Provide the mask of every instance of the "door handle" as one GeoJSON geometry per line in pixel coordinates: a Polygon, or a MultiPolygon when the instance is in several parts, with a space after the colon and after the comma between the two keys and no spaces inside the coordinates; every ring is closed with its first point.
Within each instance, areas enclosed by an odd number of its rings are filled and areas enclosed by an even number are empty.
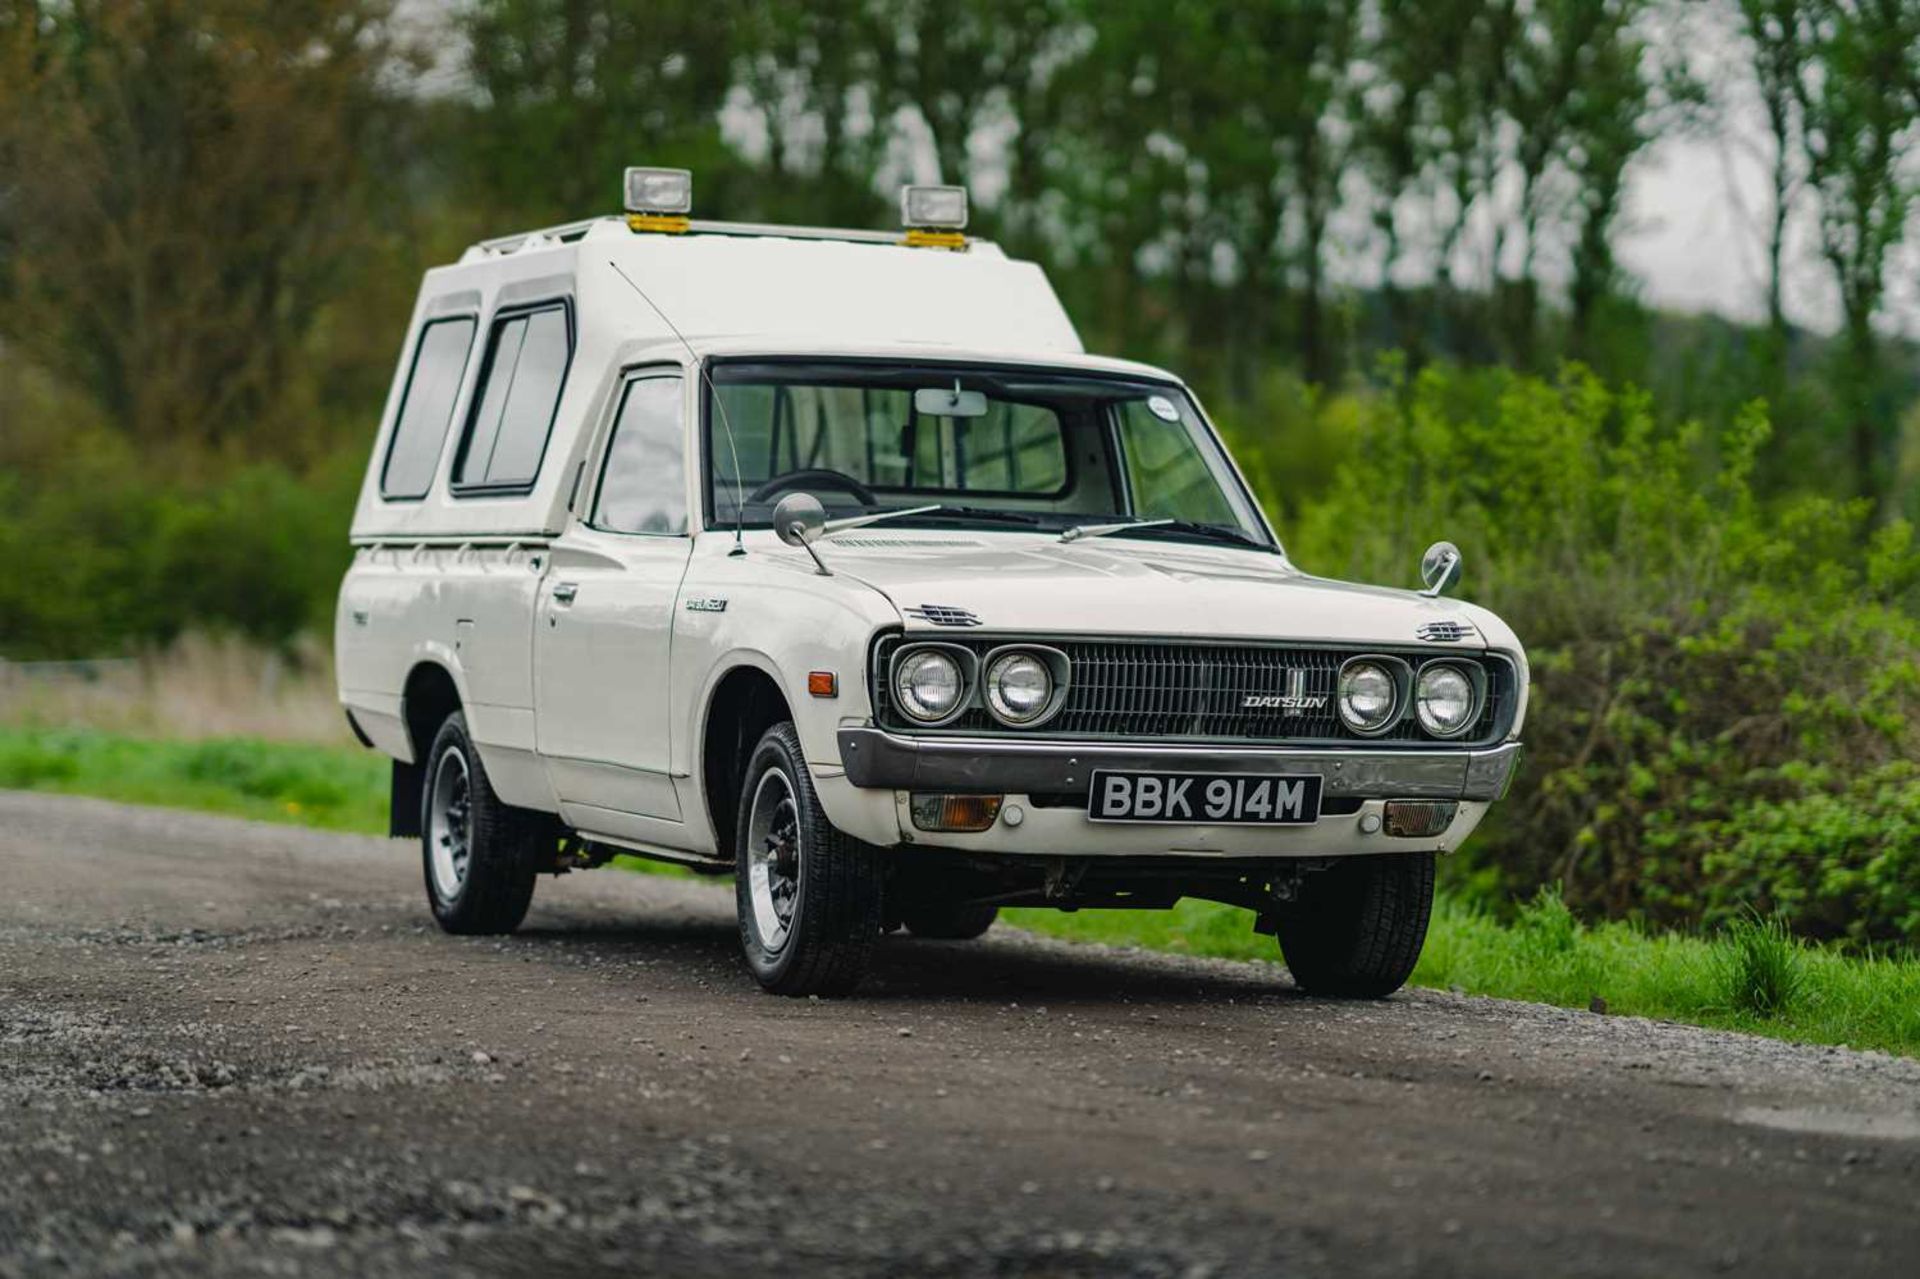
{"type": "Polygon", "coordinates": [[[576,597],[578,589],[577,584],[572,582],[558,582],[553,589],[553,597],[556,604],[563,605],[570,605],[576,597]]]}

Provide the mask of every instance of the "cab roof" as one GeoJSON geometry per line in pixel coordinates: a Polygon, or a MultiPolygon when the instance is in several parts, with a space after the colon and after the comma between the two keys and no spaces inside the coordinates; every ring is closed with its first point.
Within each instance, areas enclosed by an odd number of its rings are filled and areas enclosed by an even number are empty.
{"type": "Polygon", "coordinates": [[[1084,346],[1044,273],[1033,263],[1010,259],[990,241],[968,240],[962,250],[910,247],[896,235],[694,222],[686,234],[634,233],[616,218],[477,244],[457,264],[428,272],[427,289],[459,289],[464,281],[507,274],[541,276],[558,269],[576,277],[583,308],[592,292],[591,312],[580,316],[582,326],[608,324],[631,338],[653,333],[708,339],[780,336],[829,343],[892,341],[1079,354],[1084,346]]]}
{"type": "MultiPolygon", "coordinates": [[[[1013,348],[1002,345],[961,345],[906,341],[823,341],[814,337],[770,336],[692,337],[688,344],[696,358],[743,359],[752,357],[885,360],[908,364],[918,361],[988,365],[1006,365],[1075,371],[1178,384],[1182,380],[1168,371],[1140,362],[1083,352],[1051,351],[1013,348]]],[[[655,351],[663,357],[675,351],[684,356],[688,349],[670,338],[655,351]]]]}

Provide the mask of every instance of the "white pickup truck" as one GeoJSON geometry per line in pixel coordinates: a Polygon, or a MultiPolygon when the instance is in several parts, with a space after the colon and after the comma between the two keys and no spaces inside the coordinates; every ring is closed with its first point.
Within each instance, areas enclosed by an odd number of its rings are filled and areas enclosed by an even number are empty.
{"type": "Polygon", "coordinates": [[[524,918],[536,878],[636,853],[734,877],[744,956],[768,991],[846,993],[888,929],[953,939],[980,935],[1002,905],[1165,908],[1190,895],[1250,908],[1307,991],[1377,998],[1406,981],[1426,935],[1437,854],[1457,848],[1510,783],[1529,686],[1523,647],[1497,616],[1442,595],[1460,568],[1450,544],[1428,551],[1422,592],[1317,579],[1292,565],[1191,391],[1165,370],[1087,354],[1041,270],[966,235],[963,190],[908,188],[904,234],[694,222],[684,171],[629,170],[627,213],[485,242],[425,275],[352,524],[355,558],[340,590],[336,635],[339,694],[357,736],[393,758],[391,831],[421,838],[427,898],[450,932],[510,932],[524,918]]]}

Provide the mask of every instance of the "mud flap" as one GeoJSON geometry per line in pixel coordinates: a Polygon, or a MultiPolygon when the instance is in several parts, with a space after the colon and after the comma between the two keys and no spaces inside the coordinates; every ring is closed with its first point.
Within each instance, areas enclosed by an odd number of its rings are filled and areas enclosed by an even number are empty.
{"type": "Polygon", "coordinates": [[[421,833],[421,813],[424,767],[421,763],[408,764],[394,759],[391,763],[389,837],[418,837],[421,833]]]}

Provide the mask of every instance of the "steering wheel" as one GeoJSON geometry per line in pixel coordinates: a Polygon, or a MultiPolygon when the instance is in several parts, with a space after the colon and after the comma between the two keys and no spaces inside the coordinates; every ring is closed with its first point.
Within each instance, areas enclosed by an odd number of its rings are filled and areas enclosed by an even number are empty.
{"type": "Polygon", "coordinates": [[[847,493],[863,505],[869,506],[878,505],[878,498],[874,491],[856,478],[836,470],[821,468],[794,471],[773,477],[750,492],[747,500],[752,503],[763,503],[776,494],[789,489],[829,488],[847,493]]]}

